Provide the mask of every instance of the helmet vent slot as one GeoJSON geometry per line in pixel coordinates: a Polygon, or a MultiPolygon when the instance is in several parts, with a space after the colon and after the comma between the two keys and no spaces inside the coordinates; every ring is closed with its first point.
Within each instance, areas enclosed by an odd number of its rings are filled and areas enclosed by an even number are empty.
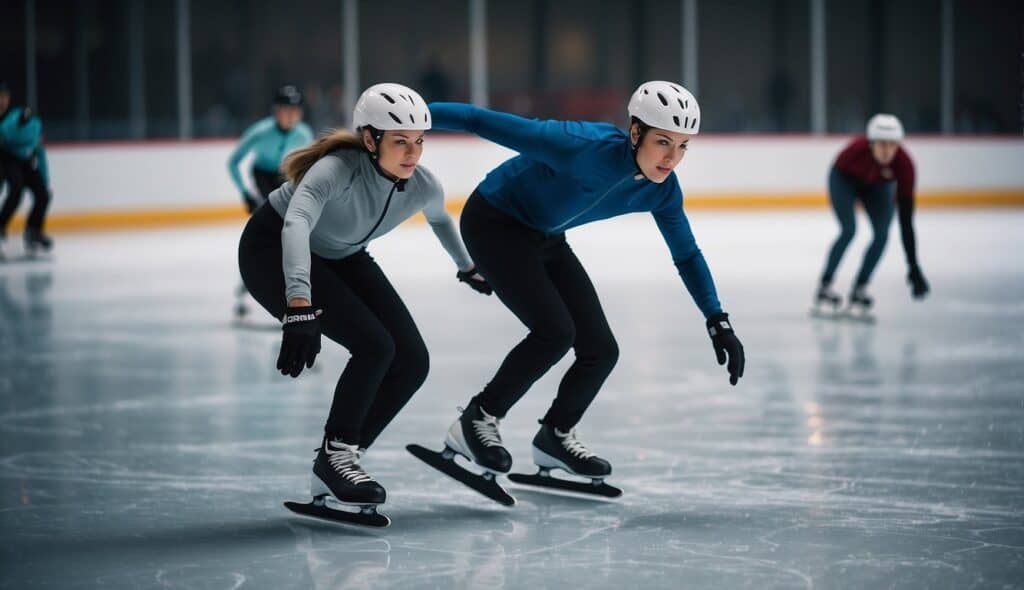
{"type": "Polygon", "coordinates": [[[662,93],[658,92],[656,94],[659,99],[664,106],[668,106],[668,102],[666,98],[662,93]]]}
{"type": "Polygon", "coordinates": [[[673,121],[677,127],[680,126],[680,121],[678,116],[674,115],[673,116],[673,121]]]}
{"type": "Polygon", "coordinates": [[[396,104],[396,102],[392,97],[385,93],[381,92],[381,96],[387,100],[390,104],[396,104]]]}
{"type": "Polygon", "coordinates": [[[389,111],[388,113],[392,120],[397,124],[401,125],[402,123],[401,119],[392,112],[389,111]]]}

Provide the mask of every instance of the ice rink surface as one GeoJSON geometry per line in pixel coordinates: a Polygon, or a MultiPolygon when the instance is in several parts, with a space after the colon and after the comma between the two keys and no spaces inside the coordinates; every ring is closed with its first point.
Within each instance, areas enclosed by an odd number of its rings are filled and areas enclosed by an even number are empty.
{"type": "MultiPolygon", "coordinates": [[[[622,350],[619,364],[580,427],[581,440],[612,461],[623,499],[609,503],[547,495],[509,486],[520,503],[505,510],[433,471],[404,452],[411,441],[438,448],[458,406],[479,390],[524,330],[496,299],[479,296],[454,280],[454,268],[425,225],[402,228],[369,248],[406,299],[431,350],[432,370],[426,384],[366,457],[365,466],[388,490],[391,528],[372,532],[297,520],[280,503],[307,498],[310,463],[346,352],[328,343],[315,370],[294,381],[274,373],[279,330],[262,310],[247,330],[231,326],[238,226],[91,235],[58,235],[55,262],[15,262],[0,268],[0,588],[320,588],[1024,588],[1024,211],[921,211],[917,220],[922,265],[934,291],[926,302],[910,301],[897,225],[873,284],[878,322],[872,326],[809,319],[810,296],[836,226],[829,212],[691,213],[690,219],[748,355],[746,377],[733,389],[715,359],[699,313],[686,293],[650,216],[639,215],[573,230],[568,238],[595,281],[622,350]]],[[[519,468],[529,467],[529,441],[570,359],[565,359],[509,414],[501,430],[519,468]]],[[[838,286],[845,293],[871,230],[860,216],[858,236],[843,263],[838,286]]]]}

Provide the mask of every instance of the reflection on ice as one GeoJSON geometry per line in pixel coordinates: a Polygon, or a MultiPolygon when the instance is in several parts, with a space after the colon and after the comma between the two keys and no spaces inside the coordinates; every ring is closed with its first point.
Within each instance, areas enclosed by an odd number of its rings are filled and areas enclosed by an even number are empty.
{"type": "MultiPolygon", "coordinates": [[[[391,529],[365,532],[292,518],[280,503],[302,498],[334,381],[348,354],[327,344],[315,370],[292,382],[272,370],[279,334],[268,316],[265,329],[232,327],[236,227],[64,237],[53,263],[0,267],[0,529],[0,586],[16,588],[479,588],[611,587],[678,588],[1016,587],[1024,577],[1024,434],[1023,272],[1015,253],[1024,250],[1023,214],[1014,213],[955,215],[924,212],[919,219],[920,250],[935,292],[925,303],[910,302],[898,251],[891,247],[876,275],[877,323],[874,327],[807,318],[814,279],[834,228],[823,213],[786,213],[805,230],[786,242],[771,241],[780,220],[771,215],[695,214],[691,220],[749,357],[744,382],[730,388],[652,223],[641,215],[571,232],[569,241],[593,277],[622,350],[621,361],[582,424],[588,441],[615,464],[610,482],[626,490],[618,502],[596,502],[508,487],[520,504],[507,510],[427,469],[403,450],[409,441],[438,446],[458,406],[479,390],[523,329],[495,300],[475,297],[451,280],[450,264],[425,227],[406,228],[373,245],[374,255],[405,298],[431,350],[433,368],[426,384],[366,457],[365,466],[388,489],[391,529]],[[966,227],[955,244],[934,238],[966,227]],[[1004,236],[1005,247],[991,251],[992,235],[1004,236]]],[[[565,359],[526,396],[503,423],[503,434],[520,470],[529,472],[529,442],[569,360],[565,359]]]]}

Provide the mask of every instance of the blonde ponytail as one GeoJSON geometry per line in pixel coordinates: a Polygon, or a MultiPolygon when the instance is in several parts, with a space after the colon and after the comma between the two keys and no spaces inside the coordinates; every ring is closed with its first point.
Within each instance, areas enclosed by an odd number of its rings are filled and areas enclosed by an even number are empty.
{"type": "Polygon", "coordinates": [[[317,139],[313,144],[295,151],[288,155],[281,166],[283,172],[287,179],[291,181],[293,185],[298,185],[304,176],[315,162],[327,154],[338,149],[366,150],[361,138],[351,131],[343,129],[332,129],[325,135],[317,139]]]}

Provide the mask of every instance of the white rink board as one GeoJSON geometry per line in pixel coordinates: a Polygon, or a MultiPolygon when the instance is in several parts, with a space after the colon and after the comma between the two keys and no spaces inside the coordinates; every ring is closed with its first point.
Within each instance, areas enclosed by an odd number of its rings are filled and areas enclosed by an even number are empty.
{"type": "MultiPolygon", "coordinates": [[[[239,199],[225,166],[235,142],[218,140],[190,142],[63,144],[48,149],[55,197],[51,210],[56,213],[151,209],[185,209],[238,204],[239,199]]],[[[849,137],[771,136],[763,137],[698,136],[677,171],[686,195],[712,196],[716,194],[773,195],[792,193],[824,192],[828,167],[849,137]]],[[[1024,189],[1024,139],[911,137],[906,144],[917,165],[920,191],[979,189],[1024,189]]],[[[436,136],[429,138],[422,162],[440,177],[450,198],[466,198],[488,171],[514,153],[500,146],[470,136],[436,136]]]]}

